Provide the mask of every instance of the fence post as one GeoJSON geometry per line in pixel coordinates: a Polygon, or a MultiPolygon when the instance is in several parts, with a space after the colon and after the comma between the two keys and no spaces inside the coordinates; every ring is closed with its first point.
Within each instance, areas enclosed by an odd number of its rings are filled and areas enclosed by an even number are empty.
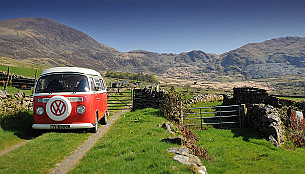
{"type": "Polygon", "coordinates": [[[9,83],[9,77],[10,71],[10,67],[8,67],[7,78],[4,88],[4,91],[6,91],[8,83],[9,83]]]}
{"type": "Polygon", "coordinates": [[[133,95],[135,95],[134,90],[135,89],[131,87],[130,89],[131,89],[132,103],[132,109],[130,110],[134,110],[135,106],[134,105],[134,100],[135,96],[133,95]]]}
{"type": "Polygon", "coordinates": [[[246,119],[247,109],[245,104],[241,104],[241,122],[242,128],[246,128],[247,126],[246,119]]]}
{"type": "Polygon", "coordinates": [[[200,112],[201,124],[201,131],[203,127],[202,124],[202,114],[201,109],[200,107],[200,112]]]}
{"type": "Polygon", "coordinates": [[[242,128],[241,114],[241,107],[242,106],[238,105],[239,119],[240,124],[240,128],[242,128]]]}
{"type": "Polygon", "coordinates": [[[35,82],[36,84],[37,76],[37,69],[35,72],[35,82]]]}
{"type": "Polygon", "coordinates": [[[220,111],[220,124],[222,130],[222,124],[221,111],[221,107],[219,107],[220,111]]]}

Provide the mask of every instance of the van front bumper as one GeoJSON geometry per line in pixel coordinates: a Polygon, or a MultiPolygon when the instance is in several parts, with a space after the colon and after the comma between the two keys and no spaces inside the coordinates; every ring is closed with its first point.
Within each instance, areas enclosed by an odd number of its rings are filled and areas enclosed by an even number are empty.
{"type": "Polygon", "coordinates": [[[34,129],[80,129],[93,128],[94,126],[93,124],[89,123],[78,123],[76,124],[33,124],[32,127],[34,129]]]}

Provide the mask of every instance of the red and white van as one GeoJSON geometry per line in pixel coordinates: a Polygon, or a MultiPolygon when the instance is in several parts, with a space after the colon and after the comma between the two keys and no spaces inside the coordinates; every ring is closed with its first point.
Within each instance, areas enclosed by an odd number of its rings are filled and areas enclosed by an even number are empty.
{"type": "Polygon", "coordinates": [[[88,129],[92,132],[96,132],[98,128],[98,120],[102,124],[107,124],[108,109],[107,104],[107,98],[106,83],[98,72],[91,69],[72,67],[57,67],[44,70],[37,81],[34,93],[33,122],[32,129],[88,129]]]}

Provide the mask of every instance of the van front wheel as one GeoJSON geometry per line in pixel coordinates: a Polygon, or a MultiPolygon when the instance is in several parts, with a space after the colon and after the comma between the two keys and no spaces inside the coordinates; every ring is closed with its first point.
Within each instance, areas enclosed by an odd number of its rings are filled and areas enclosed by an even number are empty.
{"type": "Polygon", "coordinates": [[[106,125],[107,123],[107,121],[108,111],[105,111],[104,117],[101,118],[100,122],[102,125],[106,125]]]}
{"type": "Polygon", "coordinates": [[[98,130],[98,119],[96,118],[94,125],[94,127],[89,129],[90,132],[92,133],[96,133],[98,130]]]}

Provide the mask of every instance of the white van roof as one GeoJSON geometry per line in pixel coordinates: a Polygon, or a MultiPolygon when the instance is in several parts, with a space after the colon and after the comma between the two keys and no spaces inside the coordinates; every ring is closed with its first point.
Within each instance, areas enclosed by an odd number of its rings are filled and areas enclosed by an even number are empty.
{"type": "Polygon", "coordinates": [[[43,71],[41,75],[45,75],[53,73],[78,73],[88,75],[101,76],[100,73],[94,70],[85,68],[73,67],[56,67],[52,68],[44,70],[43,71]]]}

